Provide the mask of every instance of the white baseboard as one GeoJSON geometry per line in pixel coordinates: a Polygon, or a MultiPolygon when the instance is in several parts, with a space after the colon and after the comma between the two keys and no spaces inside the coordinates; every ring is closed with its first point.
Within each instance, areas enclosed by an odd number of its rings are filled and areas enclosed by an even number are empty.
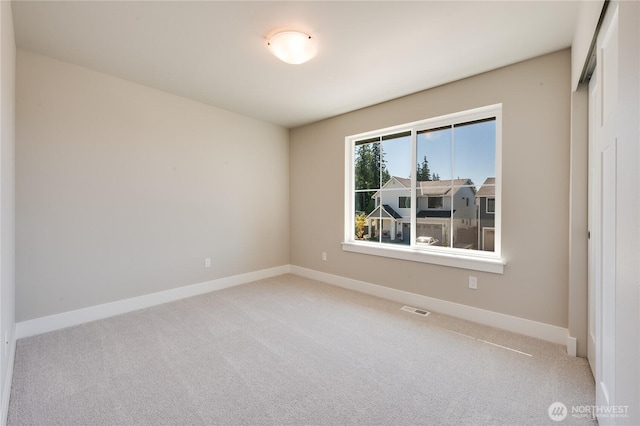
{"type": "Polygon", "coordinates": [[[7,363],[7,371],[4,382],[2,385],[1,416],[1,422],[2,426],[7,425],[11,389],[16,346],[16,338],[15,327],[14,325],[9,341],[9,349],[7,363]]]}
{"type": "Polygon", "coordinates": [[[290,269],[288,264],[281,266],[218,279],[136,297],[61,313],[20,322],[16,324],[15,339],[19,339],[93,321],[137,310],[206,293],[288,273],[290,269]]]}
{"type": "Polygon", "coordinates": [[[525,335],[566,346],[568,355],[576,356],[576,339],[570,336],[568,330],[564,328],[526,319],[408,292],[292,265],[281,266],[205,282],[109,303],[16,323],[13,345],[15,351],[15,340],[117,315],[242,284],[288,273],[294,274],[363,293],[457,317],[463,319],[525,335]]]}
{"type": "Polygon", "coordinates": [[[576,338],[569,335],[568,334],[566,342],[567,352],[570,356],[572,356],[576,357],[577,355],[577,340],[576,338]]]}
{"type": "Polygon", "coordinates": [[[289,269],[291,273],[337,286],[401,303],[410,305],[486,325],[525,335],[561,345],[566,345],[569,354],[575,356],[575,342],[572,351],[569,346],[570,340],[568,329],[543,323],[460,304],[378,285],[291,265],[289,269]]]}

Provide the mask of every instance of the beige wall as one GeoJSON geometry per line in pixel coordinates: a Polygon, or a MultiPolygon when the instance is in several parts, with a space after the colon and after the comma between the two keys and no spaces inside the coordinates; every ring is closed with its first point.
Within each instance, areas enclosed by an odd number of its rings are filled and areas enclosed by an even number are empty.
{"type": "Polygon", "coordinates": [[[588,241],[587,237],[588,233],[588,86],[584,84],[579,86],[577,90],[572,93],[571,102],[571,132],[570,155],[570,191],[569,199],[570,203],[569,218],[569,289],[568,326],[570,335],[577,339],[576,352],[578,356],[587,357],[588,316],[588,241]]]}
{"type": "Polygon", "coordinates": [[[570,97],[570,50],[564,50],[440,87],[292,130],[290,134],[291,200],[290,263],[294,265],[563,327],[568,326],[568,256],[570,97]],[[507,263],[504,274],[500,275],[357,254],[342,251],[344,198],[344,136],[486,105],[503,103],[503,256],[507,263]],[[479,290],[468,289],[468,275],[477,276],[479,290]],[[327,261],[320,260],[322,251],[327,252],[327,261]]]}
{"type": "Polygon", "coordinates": [[[0,367],[0,392],[2,404],[2,424],[8,407],[10,384],[8,380],[12,367],[11,343],[13,339],[15,320],[14,310],[15,298],[15,269],[14,265],[15,253],[15,197],[14,187],[15,177],[14,158],[15,136],[15,101],[15,73],[16,53],[12,17],[11,3],[3,0],[0,4],[0,207],[0,330],[1,334],[0,367]]]}
{"type": "Polygon", "coordinates": [[[288,133],[284,128],[261,122],[43,56],[18,50],[17,67],[16,154],[17,265],[16,318],[21,321],[271,267],[288,264],[289,180],[288,133]],[[204,269],[204,257],[212,258],[212,269],[204,269]]]}

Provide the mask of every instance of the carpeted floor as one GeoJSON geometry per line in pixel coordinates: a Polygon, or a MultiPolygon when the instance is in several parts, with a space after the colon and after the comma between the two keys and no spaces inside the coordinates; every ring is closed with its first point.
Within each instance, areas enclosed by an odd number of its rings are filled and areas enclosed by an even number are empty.
{"type": "Polygon", "coordinates": [[[594,383],[587,361],[566,355],[564,347],[433,313],[426,318],[400,310],[401,305],[292,275],[284,275],[18,341],[10,405],[8,424],[55,425],[130,425],[276,424],[451,425],[514,424],[531,425],[554,424],[547,412],[551,403],[562,402],[570,412],[562,424],[597,424],[590,419],[571,416],[572,406],[594,406],[594,383]]]}

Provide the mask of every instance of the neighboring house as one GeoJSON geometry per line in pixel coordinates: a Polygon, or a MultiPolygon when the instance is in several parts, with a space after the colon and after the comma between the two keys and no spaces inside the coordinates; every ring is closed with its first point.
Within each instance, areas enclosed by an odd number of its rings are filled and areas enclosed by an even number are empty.
{"type": "Polygon", "coordinates": [[[495,231],[495,177],[487,178],[476,194],[479,209],[478,214],[479,229],[478,236],[478,246],[481,250],[490,251],[494,251],[495,231]]]}
{"type": "MultiPolygon", "coordinates": [[[[458,179],[454,180],[430,181],[418,181],[416,188],[416,236],[419,242],[436,240],[435,245],[450,246],[451,232],[453,232],[453,247],[476,248],[476,221],[475,188],[469,179],[458,179]]],[[[382,240],[408,244],[410,239],[411,207],[411,180],[394,176],[378,191],[372,197],[376,202],[376,207],[367,217],[369,238],[378,238],[381,234],[382,240]]]]}

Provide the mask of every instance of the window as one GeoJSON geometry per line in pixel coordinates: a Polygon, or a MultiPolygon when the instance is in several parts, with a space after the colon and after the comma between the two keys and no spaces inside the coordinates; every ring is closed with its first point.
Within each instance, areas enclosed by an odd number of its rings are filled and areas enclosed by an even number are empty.
{"type": "Polygon", "coordinates": [[[489,213],[495,213],[495,198],[487,198],[486,207],[486,212],[489,213]]]}
{"type": "Polygon", "coordinates": [[[428,208],[431,209],[442,209],[443,205],[443,197],[428,197],[428,208]]]}
{"type": "Polygon", "coordinates": [[[400,196],[398,199],[399,208],[410,208],[411,206],[411,197],[405,196],[400,196]]]}
{"type": "Polygon", "coordinates": [[[346,138],[345,225],[344,250],[391,257],[501,273],[504,265],[501,259],[500,206],[501,104],[477,109],[379,130],[346,138]],[[486,210],[481,208],[483,197],[486,202],[486,210]]]}

